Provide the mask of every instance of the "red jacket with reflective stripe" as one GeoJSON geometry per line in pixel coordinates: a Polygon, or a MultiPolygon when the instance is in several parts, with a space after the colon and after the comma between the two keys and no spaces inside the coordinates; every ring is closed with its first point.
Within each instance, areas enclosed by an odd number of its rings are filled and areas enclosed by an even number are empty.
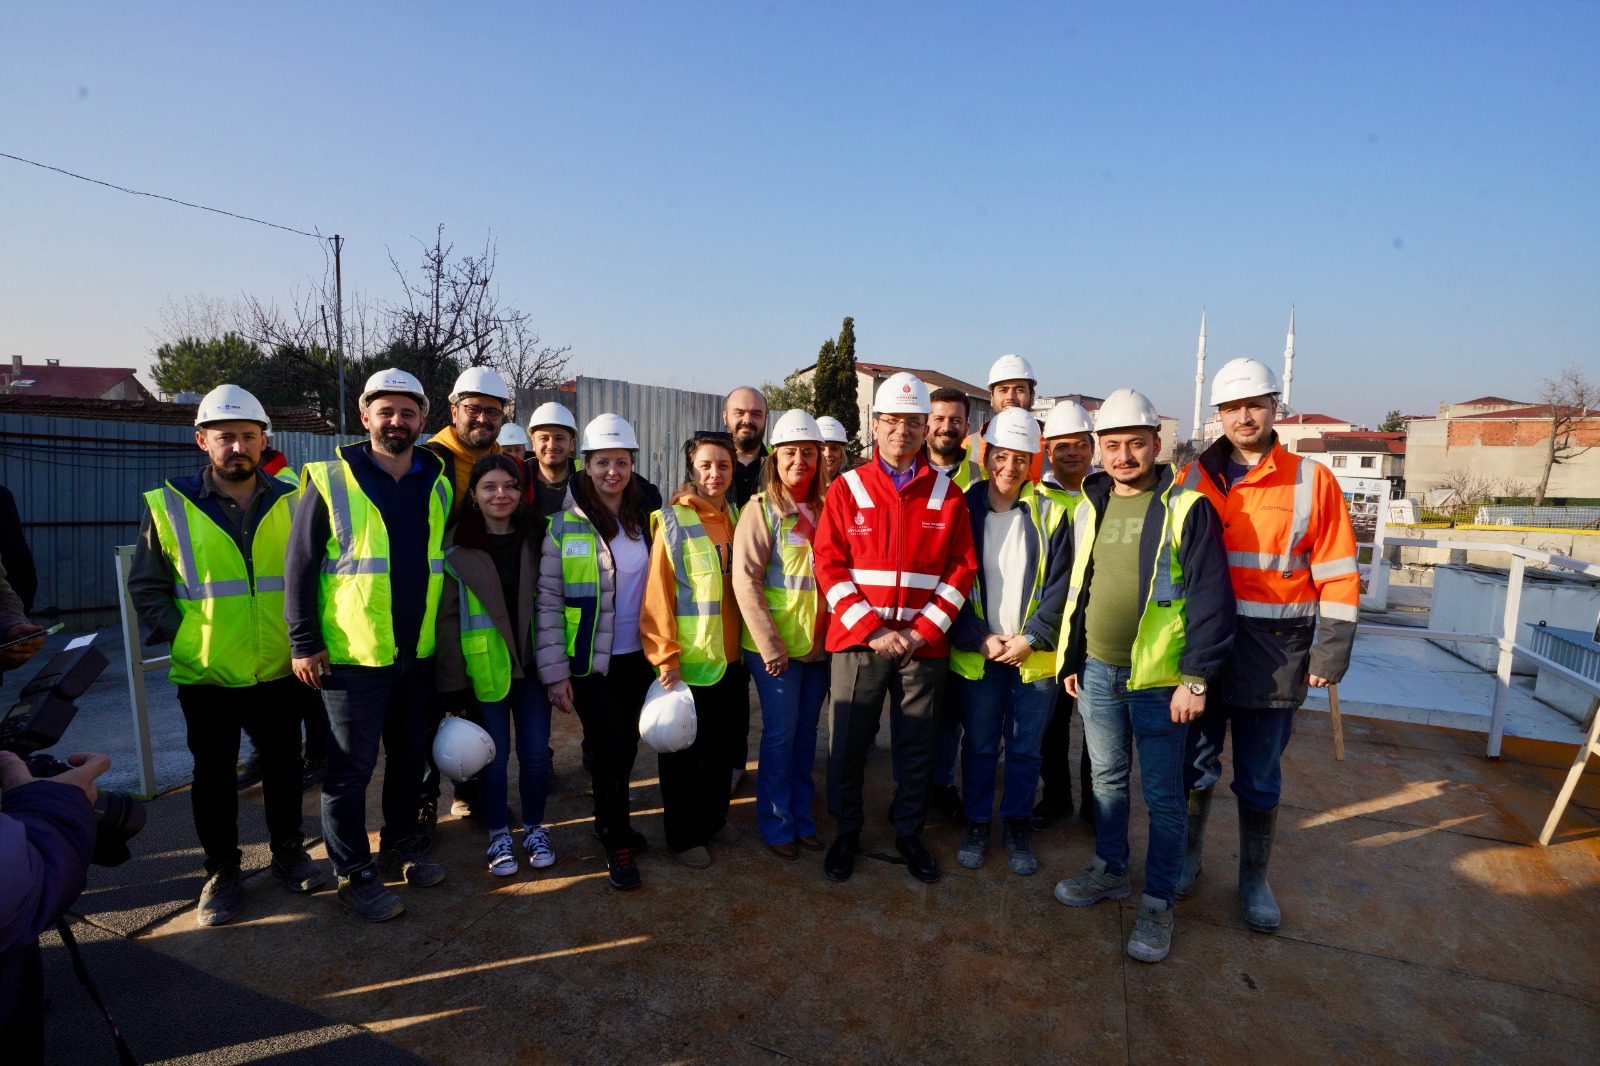
{"type": "Polygon", "coordinates": [[[898,492],[875,454],[868,462],[837,477],[828,491],[814,541],[814,570],[817,583],[829,606],[825,649],[835,652],[863,645],[879,626],[895,630],[914,628],[928,642],[915,653],[919,657],[942,657],[950,654],[946,634],[971,590],[977,567],[965,500],[957,487],[919,456],[916,475],[898,492]]]}

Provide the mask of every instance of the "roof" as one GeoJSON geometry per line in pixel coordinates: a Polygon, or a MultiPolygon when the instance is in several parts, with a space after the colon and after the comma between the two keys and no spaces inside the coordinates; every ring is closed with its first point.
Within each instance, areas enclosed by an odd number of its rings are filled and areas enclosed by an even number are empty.
{"type": "Polygon", "coordinates": [[[1318,413],[1308,413],[1295,415],[1277,419],[1275,425],[1352,425],[1349,421],[1318,413]]]}
{"type": "MultiPolygon", "coordinates": [[[[1548,419],[1552,417],[1552,405],[1544,404],[1515,407],[1497,411],[1461,416],[1464,419],[1487,420],[1527,419],[1548,419]]],[[[1580,408],[1562,405],[1559,412],[1563,415],[1573,415],[1585,418],[1600,415],[1600,411],[1593,408],[1580,408]]]]}
{"type": "Polygon", "coordinates": [[[1450,406],[1489,406],[1493,405],[1512,406],[1522,406],[1524,401],[1517,401],[1495,396],[1484,396],[1472,400],[1462,401],[1450,406]]]}
{"type": "MultiPolygon", "coordinates": [[[[87,399],[67,397],[0,394],[0,415],[8,414],[118,421],[133,423],[193,426],[195,405],[167,403],[153,400],[140,401],[87,399]]],[[[270,406],[266,408],[273,422],[273,430],[281,432],[305,432],[331,435],[334,427],[306,407],[270,406]]]]}
{"type": "Polygon", "coordinates": [[[957,389],[977,398],[986,399],[990,396],[989,389],[937,371],[925,369],[857,361],[856,366],[858,371],[866,371],[874,376],[886,377],[895,373],[906,372],[914,374],[933,389],[944,387],[957,389]]]}
{"type": "Polygon", "coordinates": [[[1404,434],[1351,432],[1347,433],[1330,433],[1321,437],[1302,438],[1295,441],[1293,450],[1302,454],[1317,453],[1323,454],[1338,453],[1406,455],[1406,442],[1404,434]]]}
{"type": "Polygon", "coordinates": [[[64,366],[52,363],[47,365],[33,364],[22,364],[20,375],[10,366],[3,367],[6,387],[17,394],[55,397],[98,398],[133,379],[132,385],[140,395],[149,396],[148,390],[134,378],[136,368],[114,367],[64,366]]]}

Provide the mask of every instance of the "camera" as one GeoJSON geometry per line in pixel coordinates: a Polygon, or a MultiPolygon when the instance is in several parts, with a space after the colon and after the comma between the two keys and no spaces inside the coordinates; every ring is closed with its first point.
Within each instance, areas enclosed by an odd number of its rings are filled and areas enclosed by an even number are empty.
{"type": "MultiPolygon", "coordinates": [[[[105,657],[86,643],[58,652],[21,691],[19,700],[0,720],[0,750],[9,751],[26,760],[29,771],[36,778],[54,777],[72,768],[66,763],[39,751],[56,745],[78,711],[75,701],[108,665],[105,657]]],[[[97,829],[91,861],[97,865],[116,866],[131,858],[127,843],[146,825],[145,805],[129,793],[100,790],[95,805],[97,829]]]]}

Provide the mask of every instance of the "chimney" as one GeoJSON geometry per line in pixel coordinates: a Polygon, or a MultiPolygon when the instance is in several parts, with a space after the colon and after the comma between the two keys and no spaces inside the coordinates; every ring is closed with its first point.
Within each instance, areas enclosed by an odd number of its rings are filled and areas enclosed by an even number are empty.
{"type": "Polygon", "coordinates": [[[12,371],[13,378],[21,378],[23,375],[23,356],[19,354],[15,354],[11,357],[12,371]]]}
{"type": "Polygon", "coordinates": [[[60,367],[60,360],[57,358],[46,358],[46,367],[60,367]]]}

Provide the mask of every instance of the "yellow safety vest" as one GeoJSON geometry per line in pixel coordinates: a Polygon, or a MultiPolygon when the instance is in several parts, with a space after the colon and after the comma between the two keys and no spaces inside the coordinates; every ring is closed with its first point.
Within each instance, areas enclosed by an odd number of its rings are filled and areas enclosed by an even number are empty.
{"type": "Polygon", "coordinates": [[[573,676],[586,676],[592,672],[594,647],[599,623],[599,575],[598,552],[601,539],[592,523],[568,509],[550,517],[549,535],[557,544],[562,567],[565,650],[573,676]]]}
{"type": "Polygon", "coordinates": [[[166,561],[176,577],[175,597],[182,621],[171,645],[170,680],[176,684],[206,684],[243,688],[289,675],[290,652],[284,613],[284,567],[289,531],[299,492],[288,493],[275,498],[256,526],[249,567],[232,535],[170,483],[144,494],[166,561]]]}
{"type": "MultiPolygon", "coordinates": [[[[665,538],[666,556],[676,581],[675,619],[680,676],[690,686],[710,686],[723,678],[728,662],[724,646],[723,605],[724,579],[721,554],[705,530],[696,509],[686,504],[669,504],[651,515],[652,531],[665,538]]],[[[737,525],[738,509],[731,501],[727,502],[729,523],[737,525]]]]}
{"type": "MultiPolygon", "coordinates": [[[[332,664],[384,667],[396,661],[397,649],[393,627],[389,537],[379,508],[366,496],[348,462],[342,458],[307,465],[305,473],[328,508],[331,528],[321,567],[319,595],[322,636],[332,664]]],[[[429,498],[429,574],[425,608],[416,653],[420,659],[434,654],[437,610],[443,586],[444,562],[442,542],[452,491],[442,472],[435,478],[429,498]]]]}
{"type": "Polygon", "coordinates": [[[480,702],[495,703],[505,699],[509,693],[512,679],[512,666],[510,652],[490,613],[469,586],[450,565],[448,557],[457,547],[453,544],[446,552],[446,571],[457,583],[459,598],[459,636],[465,667],[476,697],[480,702]]]}
{"type": "MultiPolygon", "coordinates": [[[[1067,512],[1051,499],[1035,492],[1033,483],[1026,481],[1018,500],[1013,506],[1026,506],[1028,511],[1028,535],[1034,542],[1033,546],[1036,562],[1024,622],[1038,610],[1049,567],[1048,550],[1051,540],[1067,512]]],[[[1060,649],[1050,651],[1034,650],[1020,667],[1021,680],[1026,684],[1049,678],[1055,674],[1060,649]]],[[[972,680],[979,680],[983,677],[987,662],[981,652],[952,649],[949,667],[960,676],[972,680]]],[[[968,600],[980,622],[985,620],[982,586],[982,566],[981,559],[968,600]]]]}
{"type": "MultiPolygon", "coordinates": [[[[799,514],[781,515],[768,503],[764,493],[758,493],[747,502],[746,508],[761,506],[772,540],[772,549],[763,578],[763,591],[768,610],[788,655],[798,657],[808,655],[813,647],[818,607],[818,601],[813,566],[813,545],[806,538],[794,532],[799,514]]],[[[749,627],[744,626],[740,645],[748,651],[760,653],[749,627]]]]}

